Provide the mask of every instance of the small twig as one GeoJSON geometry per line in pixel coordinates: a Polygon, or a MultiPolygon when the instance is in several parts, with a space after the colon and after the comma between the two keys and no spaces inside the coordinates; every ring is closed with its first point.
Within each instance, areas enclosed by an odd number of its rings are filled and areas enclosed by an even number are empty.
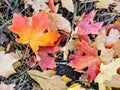
{"type": "Polygon", "coordinates": [[[5,0],[6,4],[8,5],[11,10],[13,10],[13,9],[9,3],[8,0],[5,0]]]}

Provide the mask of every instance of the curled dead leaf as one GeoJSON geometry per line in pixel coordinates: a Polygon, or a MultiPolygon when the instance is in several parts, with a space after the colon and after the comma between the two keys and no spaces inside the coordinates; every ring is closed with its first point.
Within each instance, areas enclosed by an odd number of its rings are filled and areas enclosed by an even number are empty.
{"type": "Polygon", "coordinates": [[[74,8],[73,1],[71,0],[61,0],[62,4],[62,6],[66,8],[68,11],[73,12],[74,12],[74,8]],[[68,2],[68,3],[67,4],[67,2],[68,2]]]}
{"type": "Polygon", "coordinates": [[[66,90],[67,88],[66,84],[64,83],[66,82],[63,82],[61,77],[57,75],[55,75],[54,71],[50,70],[49,70],[42,72],[35,70],[31,70],[29,71],[28,72],[28,73],[35,81],[39,83],[39,84],[43,90],[66,90]]]}
{"type": "Polygon", "coordinates": [[[54,29],[52,28],[63,30],[65,32],[69,32],[67,33],[71,32],[71,27],[70,22],[66,19],[60,14],[52,13],[50,13],[50,18],[49,16],[50,20],[50,24],[49,29],[54,29]]]}
{"type": "Polygon", "coordinates": [[[12,65],[14,64],[12,63],[14,63],[19,60],[19,59],[16,54],[12,52],[12,53],[5,54],[5,51],[0,51],[0,75],[7,77],[12,74],[16,72],[15,71],[12,65]]]}

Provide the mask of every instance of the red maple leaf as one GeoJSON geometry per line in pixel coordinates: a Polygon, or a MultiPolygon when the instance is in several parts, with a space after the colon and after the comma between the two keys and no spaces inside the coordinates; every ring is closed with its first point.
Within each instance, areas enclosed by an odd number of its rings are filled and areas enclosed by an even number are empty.
{"type": "Polygon", "coordinates": [[[90,41],[89,37],[86,35],[91,34],[98,34],[98,30],[102,27],[103,23],[103,22],[92,23],[90,22],[94,19],[95,13],[94,11],[91,11],[87,16],[86,18],[82,19],[81,20],[77,22],[78,30],[78,32],[77,33],[81,40],[83,40],[89,43],[90,41]]]}
{"type": "Polygon", "coordinates": [[[96,47],[90,47],[88,43],[84,41],[81,42],[77,41],[79,42],[75,42],[75,46],[79,47],[78,48],[78,51],[84,54],[78,54],[70,55],[70,57],[71,61],[70,61],[74,68],[78,71],[83,69],[87,67],[88,67],[87,73],[88,75],[88,81],[90,82],[94,80],[96,76],[99,72],[99,69],[100,61],[98,57],[98,53],[96,47]]]}
{"type": "Polygon", "coordinates": [[[52,69],[56,67],[55,58],[48,55],[54,53],[58,51],[59,51],[60,47],[58,47],[60,40],[55,44],[55,46],[44,47],[40,47],[39,50],[38,55],[41,59],[42,60],[38,61],[38,63],[42,70],[44,70],[48,68],[51,68],[52,69]]]}

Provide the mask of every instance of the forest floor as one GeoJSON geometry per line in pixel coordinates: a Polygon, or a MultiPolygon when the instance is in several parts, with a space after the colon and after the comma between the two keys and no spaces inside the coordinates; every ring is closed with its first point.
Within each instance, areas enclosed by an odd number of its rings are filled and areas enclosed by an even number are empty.
{"type": "Polygon", "coordinates": [[[0,90],[120,90],[120,8],[120,0],[58,0],[0,0],[0,63],[0,90]]]}

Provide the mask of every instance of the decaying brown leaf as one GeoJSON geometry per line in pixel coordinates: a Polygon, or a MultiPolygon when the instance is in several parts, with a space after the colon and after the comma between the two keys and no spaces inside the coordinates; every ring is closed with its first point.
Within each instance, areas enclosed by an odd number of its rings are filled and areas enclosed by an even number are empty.
{"type": "Polygon", "coordinates": [[[42,72],[35,70],[31,70],[29,71],[28,72],[28,73],[35,81],[39,83],[39,84],[43,90],[66,90],[67,88],[66,84],[64,83],[66,82],[63,82],[60,76],[56,75],[55,76],[55,72],[51,70],[49,70],[42,72]]]}
{"type": "Polygon", "coordinates": [[[14,63],[19,60],[19,59],[15,53],[11,53],[5,54],[5,51],[0,51],[0,75],[3,76],[7,77],[12,74],[16,72],[15,71],[12,65],[14,64],[12,63],[14,63]]]}

